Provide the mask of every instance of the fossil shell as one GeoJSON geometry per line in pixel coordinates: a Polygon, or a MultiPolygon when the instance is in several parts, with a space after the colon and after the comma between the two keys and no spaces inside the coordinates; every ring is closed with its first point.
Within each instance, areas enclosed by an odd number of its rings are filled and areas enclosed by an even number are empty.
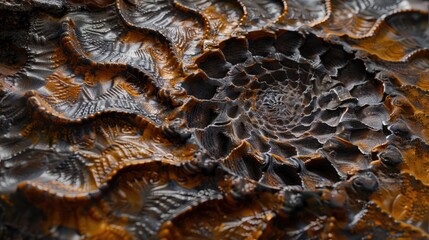
{"type": "Polygon", "coordinates": [[[0,139],[0,239],[387,239],[429,239],[429,233],[429,96],[428,3],[418,0],[314,0],[236,0],[232,1],[216,0],[96,0],[16,1],[0,0],[0,139]]]}

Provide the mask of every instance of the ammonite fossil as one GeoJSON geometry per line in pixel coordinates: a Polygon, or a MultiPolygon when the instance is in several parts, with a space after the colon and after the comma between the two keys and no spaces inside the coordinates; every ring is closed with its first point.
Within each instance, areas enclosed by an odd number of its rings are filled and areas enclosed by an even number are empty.
{"type": "Polygon", "coordinates": [[[429,239],[429,3],[422,0],[156,0],[0,0],[0,239],[429,239]]]}

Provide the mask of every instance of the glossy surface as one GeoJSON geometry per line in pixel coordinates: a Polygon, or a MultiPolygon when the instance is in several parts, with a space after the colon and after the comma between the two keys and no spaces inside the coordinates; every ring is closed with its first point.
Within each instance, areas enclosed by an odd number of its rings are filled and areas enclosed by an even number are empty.
{"type": "Polygon", "coordinates": [[[0,239],[429,239],[429,163],[428,4],[420,0],[366,1],[324,0],[233,0],[167,0],[159,1],[137,0],[54,1],[30,0],[21,2],[0,0],[0,207],[0,239]]]}

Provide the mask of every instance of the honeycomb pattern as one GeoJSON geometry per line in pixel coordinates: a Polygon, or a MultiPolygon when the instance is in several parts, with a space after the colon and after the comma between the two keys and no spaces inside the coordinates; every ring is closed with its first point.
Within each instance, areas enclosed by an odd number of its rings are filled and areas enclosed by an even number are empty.
{"type": "Polygon", "coordinates": [[[429,239],[429,125],[428,42],[429,38],[428,3],[421,0],[257,0],[160,0],[36,0],[20,1],[0,0],[0,122],[0,239],[429,239]]]}

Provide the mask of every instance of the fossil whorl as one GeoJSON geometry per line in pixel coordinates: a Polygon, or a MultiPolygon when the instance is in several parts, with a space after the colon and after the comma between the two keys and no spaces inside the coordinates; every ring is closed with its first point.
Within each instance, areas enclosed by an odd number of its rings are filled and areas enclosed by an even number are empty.
{"type": "Polygon", "coordinates": [[[341,0],[235,0],[231,1],[217,0],[115,0],[14,1],[2,0],[0,4],[0,100],[0,239],[338,239],[425,239],[429,238],[429,181],[427,170],[429,166],[428,19],[427,9],[429,4],[419,0],[351,1],[341,0]]]}
{"type": "Polygon", "coordinates": [[[338,45],[330,44],[313,35],[306,35],[291,31],[280,31],[273,33],[263,31],[249,33],[242,38],[234,38],[221,43],[219,50],[212,50],[195,60],[202,71],[185,78],[183,85],[186,90],[193,98],[183,108],[189,128],[194,128],[197,139],[213,158],[219,159],[229,168],[238,175],[246,175],[259,182],[277,186],[294,185],[308,187],[307,184],[320,186],[340,177],[344,178],[369,167],[368,155],[373,148],[385,141],[386,135],[383,131],[383,123],[390,118],[383,102],[384,84],[365,69],[364,63],[345,51],[338,45]],[[311,167],[312,161],[307,159],[317,157],[325,165],[333,167],[329,173],[315,174],[306,171],[305,163],[311,167]]]}

